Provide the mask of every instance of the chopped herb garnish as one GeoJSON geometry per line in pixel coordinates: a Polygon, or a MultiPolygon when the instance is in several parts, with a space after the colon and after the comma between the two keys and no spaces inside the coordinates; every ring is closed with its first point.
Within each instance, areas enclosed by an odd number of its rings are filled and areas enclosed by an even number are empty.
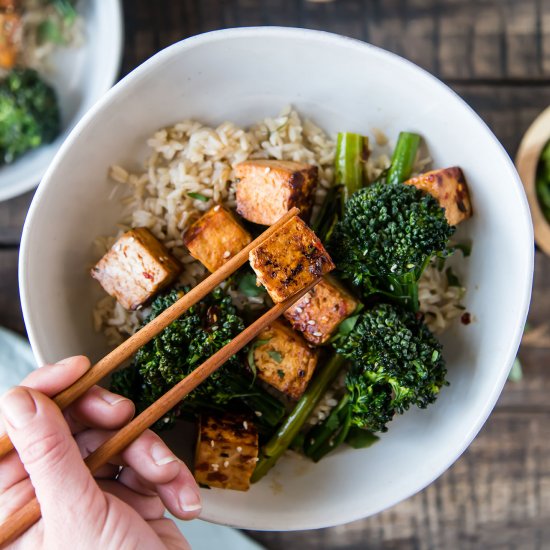
{"type": "Polygon", "coordinates": [[[275,361],[278,363],[281,363],[283,359],[283,357],[280,352],[279,352],[275,350],[270,350],[269,352],[268,350],[268,355],[275,361]]]}
{"type": "Polygon", "coordinates": [[[464,257],[469,257],[471,254],[472,247],[472,243],[471,241],[469,242],[464,242],[455,244],[453,248],[461,251],[464,257]]]}
{"type": "Polygon", "coordinates": [[[238,290],[242,293],[248,297],[258,297],[264,295],[266,291],[263,287],[258,287],[256,284],[256,276],[252,273],[246,272],[248,273],[243,274],[238,283],[238,290]]]}
{"type": "Polygon", "coordinates": [[[204,195],[200,193],[194,192],[188,192],[187,195],[188,196],[194,199],[204,202],[208,202],[210,199],[204,195]]]}
{"type": "Polygon", "coordinates": [[[460,287],[462,286],[458,278],[454,272],[453,272],[451,267],[448,267],[445,272],[447,279],[448,285],[454,287],[460,287]]]}
{"type": "Polygon", "coordinates": [[[277,372],[277,374],[281,380],[285,377],[285,373],[282,369],[278,369],[277,372]]]}
{"type": "Polygon", "coordinates": [[[258,340],[253,343],[250,347],[248,351],[247,358],[248,364],[253,374],[253,381],[255,380],[257,373],[256,365],[254,359],[254,351],[259,347],[266,344],[271,340],[268,339],[261,339],[263,340],[258,340]]]}

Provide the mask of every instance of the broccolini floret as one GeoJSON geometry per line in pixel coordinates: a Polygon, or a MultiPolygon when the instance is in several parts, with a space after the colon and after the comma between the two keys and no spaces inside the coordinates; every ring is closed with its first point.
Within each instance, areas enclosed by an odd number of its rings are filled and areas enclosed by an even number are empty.
{"type": "MultiPolygon", "coordinates": [[[[238,314],[229,297],[221,288],[217,288],[202,300],[193,306],[137,352],[132,365],[113,375],[112,389],[134,400],[139,411],[143,410],[231,340],[244,329],[244,322],[238,314]]],[[[276,425],[284,414],[284,406],[260,388],[255,386],[243,367],[240,357],[232,356],[223,366],[211,375],[185,399],[181,406],[157,425],[171,424],[182,408],[190,413],[203,406],[214,408],[237,400],[239,405],[258,413],[258,417],[267,425],[276,425]]],[[[144,322],[150,321],[181,297],[182,291],[174,290],[158,297],[153,301],[150,314],[144,322]]]]}
{"type": "Polygon", "coordinates": [[[42,79],[36,71],[29,69],[13,69],[0,83],[0,164],[8,164],[12,162],[25,152],[51,142],[57,137],[60,131],[60,113],[56,94],[53,88],[42,79]]]}
{"type": "Polygon", "coordinates": [[[396,414],[401,414],[413,405],[422,408],[435,401],[440,389],[445,383],[446,370],[440,343],[423,322],[411,312],[389,304],[379,304],[360,315],[351,333],[340,343],[335,343],[337,352],[352,362],[346,380],[346,388],[351,397],[352,423],[361,428],[367,428],[373,431],[386,431],[386,424],[396,414]]]}
{"type": "Polygon", "coordinates": [[[379,293],[391,298],[414,311],[418,311],[418,279],[433,256],[445,257],[450,253],[447,244],[455,229],[446,222],[444,210],[433,197],[411,186],[378,182],[355,192],[346,204],[343,219],[337,223],[328,245],[328,249],[342,276],[361,289],[365,296],[379,293]]]}
{"type": "Polygon", "coordinates": [[[437,339],[414,313],[393,304],[378,304],[358,315],[352,330],[340,334],[334,343],[337,353],[351,362],[345,381],[345,391],[340,401],[325,421],[310,431],[304,445],[305,454],[317,461],[343,441],[349,441],[351,435],[357,441],[358,429],[374,432],[387,432],[387,423],[397,414],[401,414],[413,406],[424,408],[435,401],[442,386],[446,385],[446,370],[440,344],[437,339]]]}

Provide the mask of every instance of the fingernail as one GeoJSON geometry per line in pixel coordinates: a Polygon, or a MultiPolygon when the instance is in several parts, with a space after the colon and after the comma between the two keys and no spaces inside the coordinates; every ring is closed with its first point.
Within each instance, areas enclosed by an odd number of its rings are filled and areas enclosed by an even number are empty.
{"type": "Polygon", "coordinates": [[[69,364],[82,357],[83,356],[70,356],[72,357],[65,358],[55,363],[55,366],[68,366],[69,364]]]}
{"type": "Polygon", "coordinates": [[[110,392],[105,390],[105,391],[101,392],[100,397],[106,402],[110,405],[113,406],[124,401],[128,401],[128,399],[119,395],[110,392]]]}
{"type": "Polygon", "coordinates": [[[159,443],[155,443],[151,449],[151,455],[154,461],[157,466],[161,466],[173,462],[178,461],[178,458],[163,444],[159,443]]]}
{"type": "Polygon", "coordinates": [[[188,486],[182,488],[179,495],[179,499],[180,507],[183,512],[192,512],[200,510],[202,506],[200,499],[200,497],[195,490],[188,486]]]}
{"type": "Polygon", "coordinates": [[[17,429],[22,428],[33,418],[36,413],[36,406],[34,400],[28,391],[20,386],[7,392],[0,400],[0,408],[5,420],[12,426],[17,429]]]}

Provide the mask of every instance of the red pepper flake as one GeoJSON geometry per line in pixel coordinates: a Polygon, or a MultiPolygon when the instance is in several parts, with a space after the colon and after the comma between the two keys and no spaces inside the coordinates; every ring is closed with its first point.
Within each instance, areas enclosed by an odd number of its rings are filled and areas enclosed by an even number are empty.
{"type": "Polygon", "coordinates": [[[461,321],[464,325],[468,325],[471,323],[472,319],[471,318],[471,314],[468,312],[464,312],[461,317],[461,321]]]}
{"type": "Polygon", "coordinates": [[[148,272],[143,272],[142,274],[144,278],[151,280],[154,280],[154,278],[152,274],[148,272]]]}

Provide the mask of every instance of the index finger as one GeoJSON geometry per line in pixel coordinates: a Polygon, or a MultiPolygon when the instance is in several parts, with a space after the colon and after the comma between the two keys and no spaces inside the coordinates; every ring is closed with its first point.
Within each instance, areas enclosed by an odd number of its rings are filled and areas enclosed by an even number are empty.
{"type": "Polygon", "coordinates": [[[39,391],[50,397],[59,393],[71,385],[83,375],[91,366],[89,359],[84,356],[76,356],[64,359],[54,364],[49,364],[39,368],[27,375],[19,385],[28,387],[39,391]]]}

